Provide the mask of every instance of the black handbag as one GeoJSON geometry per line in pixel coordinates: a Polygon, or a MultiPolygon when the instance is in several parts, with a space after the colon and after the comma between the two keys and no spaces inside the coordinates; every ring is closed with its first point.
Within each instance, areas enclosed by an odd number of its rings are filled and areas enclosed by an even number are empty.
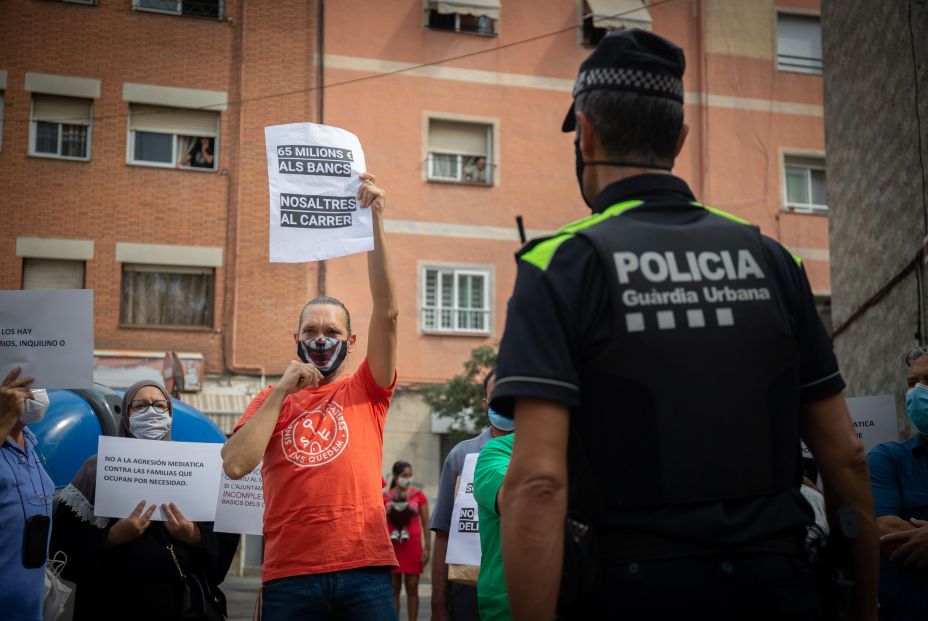
{"type": "Polygon", "coordinates": [[[186,621],[223,621],[226,616],[226,600],[221,590],[211,587],[208,578],[201,572],[184,572],[175,553],[173,544],[165,544],[166,548],[173,560],[180,579],[180,596],[179,619],[186,621]]]}
{"type": "Polygon", "coordinates": [[[561,582],[557,610],[562,613],[585,601],[587,597],[597,592],[602,584],[602,563],[592,520],[579,509],[579,498],[588,499],[587,505],[593,507],[601,514],[604,510],[602,498],[592,476],[589,464],[576,431],[572,428],[569,432],[569,454],[574,456],[574,460],[568,459],[569,463],[577,463],[578,476],[569,484],[568,499],[568,510],[565,521],[564,549],[561,582]]]}

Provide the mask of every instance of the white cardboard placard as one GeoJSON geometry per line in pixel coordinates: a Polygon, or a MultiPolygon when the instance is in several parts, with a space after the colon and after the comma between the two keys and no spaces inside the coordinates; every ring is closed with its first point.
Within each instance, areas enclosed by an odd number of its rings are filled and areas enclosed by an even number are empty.
{"type": "Polygon", "coordinates": [[[20,377],[31,376],[34,380],[30,387],[43,388],[90,389],[93,382],[93,289],[58,289],[54,290],[28,290],[0,291],[0,381],[15,367],[21,367],[20,377]]]}
{"type": "Polygon", "coordinates": [[[481,561],[481,552],[477,503],[473,495],[473,484],[475,468],[479,453],[471,453],[466,456],[463,465],[460,484],[454,502],[446,559],[446,564],[455,564],[479,566],[481,561]]]}
{"type": "Polygon", "coordinates": [[[153,503],[158,506],[153,515],[153,520],[165,520],[159,505],[174,502],[188,520],[213,522],[215,517],[220,476],[222,469],[221,444],[147,440],[132,438],[101,436],[99,440],[94,510],[95,516],[122,518],[127,517],[141,500],[146,500],[146,508],[153,503]]]}
{"type": "MultiPolygon", "coordinates": [[[[846,399],[851,418],[860,441],[866,453],[879,444],[891,441],[897,441],[899,437],[895,401],[892,395],[879,395],[875,396],[852,397],[846,399]]],[[[802,446],[802,457],[811,458],[812,454],[803,441],[802,446]]]]}
{"type": "Polygon", "coordinates": [[[360,142],[354,134],[339,128],[311,123],[297,123],[265,127],[270,201],[270,241],[269,256],[271,262],[302,262],[322,260],[372,250],[374,246],[371,212],[358,206],[356,196],[360,185],[359,174],[366,171],[364,155],[360,142]]]}
{"type": "Polygon", "coordinates": [[[237,480],[230,479],[224,472],[222,473],[219,492],[217,500],[214,531],[258,535],[263,535],[264,498],[261,471],[262,464],[260,462],[254,470],[241,479],[237,480]]]}

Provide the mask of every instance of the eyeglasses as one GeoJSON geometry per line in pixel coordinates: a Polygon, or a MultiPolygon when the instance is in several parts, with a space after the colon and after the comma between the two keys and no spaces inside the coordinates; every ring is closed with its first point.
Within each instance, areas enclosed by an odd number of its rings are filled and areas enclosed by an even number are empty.
{"type": "Polygon", "coordinates": [[[130,404],[130,409],[134,412],[138,413],[143,412],[148,409],[149,406],[153,407],[157,413],[164,413],[169,409],[169,405],[168,401],[164,400],[149,401],[140,399],[138,400],[133,400],[130,404]]]}
{"type": "Polygon", "coordinates": [[[928,345],[912,349],[904,358],[904,361],[907,366],[910,366],[915,360],[924,355],[928,355],[928,345]]]}

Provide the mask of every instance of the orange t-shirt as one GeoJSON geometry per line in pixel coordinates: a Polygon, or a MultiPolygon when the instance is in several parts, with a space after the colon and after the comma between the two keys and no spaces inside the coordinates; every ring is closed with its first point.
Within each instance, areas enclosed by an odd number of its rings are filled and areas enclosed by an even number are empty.
{"type": "MultiPolygon", "coordinates": [[[[381,475],[384,422],[396,383],[387,389],[378,386],[365,359],[353,375],[315,389],[304,389],[285,398],[273,433],[264,454],[262,472],[265,506],[264,523],[265,555],[262,573],[264,581],[291,576],[338,571],[369,566],[397,566],[389,534],[381,491],[381,475]]],[[[235,431],[242,427],[260,407],[270,391],[270,386],[255,397],[236,426],[235,431]]]]}

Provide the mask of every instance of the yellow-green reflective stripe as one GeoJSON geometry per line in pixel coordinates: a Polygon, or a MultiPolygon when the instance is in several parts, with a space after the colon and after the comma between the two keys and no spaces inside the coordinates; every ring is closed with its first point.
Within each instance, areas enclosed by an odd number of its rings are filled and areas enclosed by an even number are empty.
{"type": "MultiPolygon", "coordinates": [[[[711,207],[702,204],[694,201],[692,204],[698,207],[704,208],[714,214],[743,224],[750,225],[750,222],[727,212],[711,207]]],[[[783,245],[785,249],[789,252],[791,256],[798,266],[802,267],[802,258],[791,252],[787,246],[783,245]]]]}
{"type": "Polygon", "coordinates": [[[600,213],[585,217],[561,228],[556,236],[538,243],[535,247],[523,254],[520,258],[546,271],[558,247],[577,232],[589,227],[607,218],[619,215],[625,211],[644,203],[641,201],[626,201],[612,206],[600,213]]]}
{"type": "Polygon", "coordinates": [[[520,258],[538,267],[543,270],[546,270],[554,254],[559,246],[568,239],[572,237],[572,233],[566,233],[546,240],[539,243],[526,253],[522,254],[520,258]]]}

